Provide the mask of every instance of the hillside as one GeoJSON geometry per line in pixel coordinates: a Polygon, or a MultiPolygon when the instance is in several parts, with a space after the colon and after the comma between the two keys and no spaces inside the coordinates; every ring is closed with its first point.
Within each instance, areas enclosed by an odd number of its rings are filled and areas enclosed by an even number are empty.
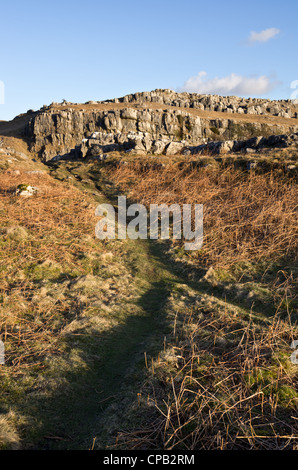
{"type": "Polygon", "coordinates": [[[289,101],[247,100],[234,97],[224,97],[184,93],[180,94],[166,90],[156,90],[155,92],[135,94],[107,102],[90,102],[83,104],[67,103],[53,103],[36,112],[31,112],[20,116],[8,123],[0,122],[0,134],[5,135],[22,135],[28,142],[32,151],[45,161],[49,160],[59,155],[68,155],[84,157],[90,153],[116,151],[134,151],[139,154],[161,154],[174,155],[189,147],[194,147],[214,141],[241,141],[259,137],[267,138],[272,135],[294,134],[298,132],[297,117],[298,106],[289,101]]]}
{"type": "Polygon", "coordinates": [[[9,122],[0,122],[0,266],[0,336],[5,345],[5,364],[0,366],[1,407],[0,412],[0,449],[148,449],[152,450],[247,449],[297,449],[297,365],[291,361],[291,343],[298,339],[297,310],[297,157],[298,131],[297,106],[290,102],[176,93],[168,89],[126,96],[106,102],[54,103],[35,112],[26,113],[9,122]],[[98,240],[95,235],[95,209],[99,203],[110,203],[118,210],[117,195],[126,195],[129,201],[141,203],[147,208],[152,204],[204,204],[204,243],[202,249],[191,252],[185,250],[182,240],[98,240]],[[32,197],[21,197],[16,188],[34,187],[32,197]]]}

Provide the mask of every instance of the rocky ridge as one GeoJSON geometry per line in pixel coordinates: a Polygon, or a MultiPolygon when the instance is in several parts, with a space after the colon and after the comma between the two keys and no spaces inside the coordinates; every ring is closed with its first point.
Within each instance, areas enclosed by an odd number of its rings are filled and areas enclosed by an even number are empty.
{"type": "Polygon", "coordinates": [[[298,118],[298,106],[294,104],[292,100],[270,100],[254,98],[240,98],[236,96],[205,95],[194,93],[186,93],[188,92],[179,93],[169,89],[157,89],[150,92],[145,92],[130,94],[120,98],[116,98],[112,100],[108,100],[105,102],[124,103],[146,103],[151,102],[183,108],[193,108],[207,111],[211,111],[231,113],[261,115],[270,115],[291,118],[298,118]]]}
{"type": "Polygon", "coordinates": [[[27,124],[24,133],[31,142],[31,150],[39,154],[43,161],[47,161],[59,155],[75,154],[78,158],[112,151],[133,151],[139,154],[176,154],[188,147],[197,147],[211,142],[242,141],[257,137],[268,138],[272,135],[294,134],[298,132],[297,106],[290,101],[273,101],[232,97],[224,97],[173,92],[169,90],[157,90],[147,93],[140,93],[102,102],[86,102],[85,106],[64,102],[60,105],[56,103],[42,109],[31,118],[27,124]],[[250,115],[256,114],[256,119],[250,115]],[[230,116],[225,116],[225,112],[230,116]]]}

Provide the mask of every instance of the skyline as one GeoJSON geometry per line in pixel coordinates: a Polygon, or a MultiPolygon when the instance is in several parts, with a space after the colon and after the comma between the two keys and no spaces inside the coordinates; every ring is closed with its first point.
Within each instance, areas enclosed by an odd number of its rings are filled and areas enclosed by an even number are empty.
{"type": "Polygon", "coordinates": [[[65,0],[39,3],[35,0],[29,0],[25,4],[18,0],[12,4],[2,5],[2,24],[0,35],[3,46],[1,50],[0,84],[5,84],[5,94],[0,87],[0,96],[5,95],[5,103],[0,105],[0,120],[7,120],[32,108],[36,110],[45,104],[66,100],[72,102],[100,101],[122,96],[131,93],[163,88],[207,94],[232,95],[273,99],[290,99],[296,87],[291,88],[291,84],[298,79],[297,63],[295,59],[295,44],[298,37],[295,22],[298,6],[287,0],[282,4],[265,0],[261,3],[254,0],[248,6],[232,0],[224,4],[216,0],[210,6],[201,1],[187,0],[182,5],[176,0],[159,3],[155,0],[139,3],[134,0],[129,0],[124,4],[117,0],[111,0],[108,5],[101,1],[87,0],[83,2],[65,0]]]}

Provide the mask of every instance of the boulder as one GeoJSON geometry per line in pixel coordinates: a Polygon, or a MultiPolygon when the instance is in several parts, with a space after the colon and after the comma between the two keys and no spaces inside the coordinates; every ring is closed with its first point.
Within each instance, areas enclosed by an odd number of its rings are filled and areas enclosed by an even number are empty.
{"type": "Polygon", "coordinates": [[[37,188],[32,186],[28,184],[19,184],[16,190],[16,195],[24,197],[28,197],[32,196],[36,194],[38,190],[37,188]]]}
{"type": "Polygon", "coordinates": [[[182,153],[182,151],[185,147],[185,142],[172,142],[168,144],[165,149],[165,154],[168,155],[173,155],[182,153]]]}

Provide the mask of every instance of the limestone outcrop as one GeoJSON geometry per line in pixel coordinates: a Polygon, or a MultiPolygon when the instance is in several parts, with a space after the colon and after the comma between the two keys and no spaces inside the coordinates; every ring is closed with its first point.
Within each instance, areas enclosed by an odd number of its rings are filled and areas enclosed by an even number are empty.
{"type": "Polygon", "coordinates": [[[265,149],[272,149],[293,147],[298,148],[298,133],[287,135],[274,135],[267,137],[257,137],[246,140],[230,140],[218,142],[209,142],[209,143],[193,147],[187,147],[181,152],[185,155],[193,155],[214,154],[212,155],[241,152],[252,153],[265,149]]]}
{"type": "Polygon", "coordinates": [[[267,137],[274,134],[285,134],[298,132],[298,121],[289,119],[289,125],[285,127],[281,123],[263,122],[248,122],[237,119],[233,119],[232,115],[226,118],[204,118],[180,109],[165,109],[127,108],[122,109],[82,111],[77,109],[55,110],[51,109],[37,114],[29,123],[26,129],[26,134],[31,141],[31,149],[38,153],[45,162],[58,154],[65,154],[79,146],[83,156],[99,151],[106,152],[116,150],[127,150],[134,149],[141,154],[151,153],[156,154],[166,153],[171,154],[186,146],[196,146],[205,144],[209,141],[219,141],[247,139],[253,137],[263,136],[267,137]]]}
{"type": "Polygon", "coordinates": [[[156,103],[183,108],[194,108],[209,111],[232,113],[262,115],[271,115],[290,118],[298,118],[298,106],[294,104],[292,100],[277,100],[273,101],[264,99],[252,98],[240,98],[236,96],[203,95],[201,94],[184,92],[180,93],[167,89],[165,90],[159,89],[149,92],[144,92],[127,95],[121,98],[116,98],[112,100],[107,100],[107,102],[124,103],[142,103],[144,104],[149,102],[156,103]]]}
{"type": "MultiPolygon", "coordinates": [[[[107,154],[102,152],[108,152],[112,150],[131,152],[138,155],[149,154],[161,155],[159,154],[172,155],[180,154],[187,155],[220,155],[239,152],[250,154],[256,153],[265,149],[275,149],[292,147],[298,150],[298,132],[294,134],[272,135],[268,137],[261,136],[243,140],[210,141],[210,142],[196,146],[191,146],[187,145],[186,141],[176,142],[165,140],[157,140],[153,141],[153,145],[146,150],[146,140],[149,136],[130,133],[128,142],[123,142],[121,134],[118,135],[119,143],[106,143],[102,145],[99,133],[93,133],[89,139],[83,139],[82,145],[78,145],[68,153],[61,155],[57,155],[51,160],[56,161],[63,159],[69,160],[78,159],[82,159],[90,157],[94,157],[98,160],[103,161],[107,159],[107,154]]],[[[111,139],[116,135],[112,134],[104,136],[111,139]]]]}

